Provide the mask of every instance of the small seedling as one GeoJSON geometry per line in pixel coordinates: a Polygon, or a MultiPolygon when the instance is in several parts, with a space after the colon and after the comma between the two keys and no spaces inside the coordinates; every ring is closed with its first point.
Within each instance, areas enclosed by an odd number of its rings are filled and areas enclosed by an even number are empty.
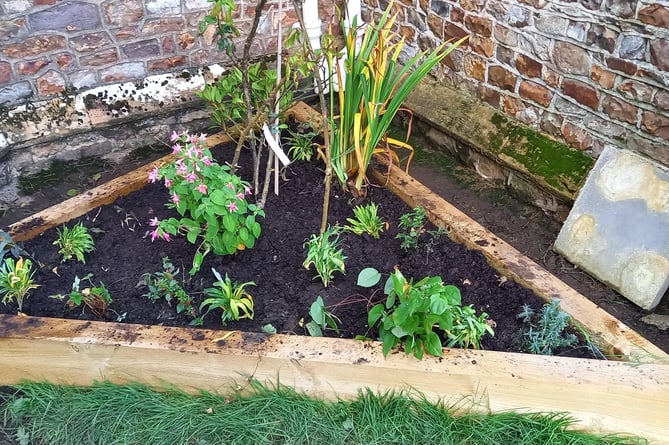
{"type": "Polygon", "coordinates": [[[523,305],[521,312],[516,316],[529,325],[528,329],[525,335],[525,349],[529,352],[536,354],[551,355],[559,348],[573,346],[579,341],[575,334],[564,332],[569,324],[570,316],[566,313],[560,310],[560,303],[558,299],[552,299],[550,303],[546,303],[543,307],[537,323],[532,322],[536,317],[535,311],[527,305],[523,305]]]}
{"type": "Polygon", "coordinates": [[[354,214],[354,218],[347,218],[348,226],[345,226],[345,230],[352,232],[359,235],[366,233],[374,238],[378,239],[386,224],[381,219],[378,215],[378,205],[374,203],[371,203],[365,206],[356,206],[353,210],[354,214]]]}
{"type": "Polygon", "coordinates": [[[314,337],[323,337],[323,331],[329,328],[333,329],[338,334],[339,330],[336,317],[325,307],[322,297],[318,296],[314,302],[310,305],[310,315],[312,320],[305,324],[305,326],[310,335],[314,337]]]}
{"type": "Polygon", "coordinates": [[[384,291],[387,295],[386,304],[377,304],[368,312],[368,325],[372,327],[378,324],[380,338],[383,343],[383,353],[386,357],[391,349],[402,343],[407,355],[412,354],[420,360],[425,353],[441,357],[443,345],[440,335],[434,330],[437,326],[449,340],[447,346],[455,346],[480,348],[481,337],[487,333],[494,335],[492,328],[486,321],[488,315],[484,313],[477,317],[472,307],[462,308],[460,291],[456,286],[445,285],[440,277],[426,277],[415,283],[411,280],[407,280],[397,267],[386,283],[384,291]]]}
{"type": "Polygon", "coordinates": [[[170,261],[169,257],[162,257],[163,268],[162,272],[148,273],[143,274],[141,284],[148,286],[148,292],[143,295],[153,301],[164,299],[171,305],[172,301],[176,301],[176,312],[180,313],[184,312],[192,318],[196,318],[196,313],[192,299],[186,292],[175,277],[178,275],[179,271],[170,261]]]}
{"type": "MultiPolygon", "coordinates": [[[[108,307],[112,301],[111,295],[102,281],[96,287],[92,280],[93,274],[89,273],[82,278],[76,276],[73,282],[71,291],[68,297],[67,306],[71,308],[83,306],[82,304],[89,308],[94,315],[99,318],[105,318],[108,307]],[[82,281],[88,281],[90,287],[81,288],[82,281]]],[[[56,295],[51,298],[65,299],[64,295],[56,295]]]]}
{"type": "Polygon", "coordinates": [[[85,254],[95,250],[95,244],[87,228],[79,222],[70,229],[66,225],[62,229],[57,229],[58,238],[52,243],[59,246],[59,252],[62,256],[62,262],[72,259],[74,256],[80,262],[85,264],[85,254]]]}
{"type": "Polygon", "coordinates": [[[312,263],[315,267],[318,275],[321,279],[324,287],[328,286],[333,277],[334,272],[338,271],[345,274],[345,257],[340,247],[341,241],[339,237],[341,230],[340,226],[333,226],[328,228],[325,232],[319,235],[314,234],[303,244],[307,249],[307,257],[303,263],[303,267],[309,270],[312,263]]]}
{"type": "Polygon", "coordinates": [[[200,310],[206,307],[207,310],[203,317],[213,309],[222,309],[221,322],[225,326],[229,320],[239,320],[243,318],[253,319],[254,313],[254,303],[253,298],[245,289],[246,286],[254,286],[255,282],[247,282],[239,284],[231,281],[227,274],[224,280],[218,272],[212,267],[212,271],[217,279],[212,288],[205,289],[205,294],[209,297],[201,303],[200,310]]]}
{"type": "Polygon", "coordinates": [[[287,131],[289,135],[286,142],[290,145],[289,152],[290,157],[294,160],[311,161],[314,153],[314,148],[316,144],[313,139],[319,134],[309,128],[311,127],[305,125],[301,125],[296,132],[288,128],[287,131]]]}
{"type": "Polygon", "coordinates": [[[33,278],[35,271],[32,270],[32,264],[31,260],[20,257],[15,261],[13,258],[5,258],[0,269],[0,295],[2,295],[2,303],[5,304],[16,301],[18,306],[18,311],[22,312],[23,301],[27,296],[30,290],[39,287],[34,282],[33,278]]]}

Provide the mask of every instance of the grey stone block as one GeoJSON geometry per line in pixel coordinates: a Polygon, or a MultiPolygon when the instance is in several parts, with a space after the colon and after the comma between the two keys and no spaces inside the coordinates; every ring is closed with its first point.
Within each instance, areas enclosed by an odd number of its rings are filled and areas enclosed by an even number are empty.
{"type": "Polygon", "coordinates": [[[602,153],[591,172],[555,242],[555,249],[579,267],[612,286],[626,298],[645,309],[650,310],[659,304],[669,285],[669,191],[669,170],[659,164],[628,151],[607,147],[602,153]]]}

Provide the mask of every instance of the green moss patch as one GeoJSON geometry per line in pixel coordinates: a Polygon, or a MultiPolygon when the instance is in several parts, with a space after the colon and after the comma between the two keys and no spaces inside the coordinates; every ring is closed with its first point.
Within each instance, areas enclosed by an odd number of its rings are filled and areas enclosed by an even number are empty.
{"type": "Polygon", "coordinates": [[[526,168],[528,173],[540,177],[549,185],[564,193],[571,195],[577,190],[594,163],[593,159],[581,152],[573,149],[565,144],[560,143],[526,127],[521,126],[512,122],[501,114],[497,113],[490,120],[497,130],[489,135],[490,148],[499,155],[505,155],[513,159],[526,168]]]}

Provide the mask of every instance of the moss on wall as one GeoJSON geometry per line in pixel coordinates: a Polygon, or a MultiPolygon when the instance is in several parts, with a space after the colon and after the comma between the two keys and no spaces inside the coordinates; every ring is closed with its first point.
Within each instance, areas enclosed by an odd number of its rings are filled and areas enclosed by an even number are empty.
{"type": "Polygon", "coordinates": [[[529,128],[516,124],[503,115],[497,113],[492,116],[491,122],[497,129],[489,134],[490,148],[500,156],[505,155],[525,167],[530,174],[542,178],[550,185],[564,192],[572,193],[578,190],[587,173],[594,163],[594,160],[583,153],[547,137],[529,128]]]}

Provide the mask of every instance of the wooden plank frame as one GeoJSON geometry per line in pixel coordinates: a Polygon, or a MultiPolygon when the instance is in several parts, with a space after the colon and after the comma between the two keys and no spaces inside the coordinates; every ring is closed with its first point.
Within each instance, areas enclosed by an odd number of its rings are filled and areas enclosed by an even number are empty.
{"type": "MultiPolygon", "coordinates": [[[[279,383],[325,398],[354,397],[363,387],[381,391],[412,388],[433,399],[440,399],[459,406],[494,412],[507,410],[567,412],[576,419],[578,426],[590,431],[627,433],[643,436],[658,444],[669,443],[669,364],[668,355],[553,276],[395,167],[386,175],[376,172],[371,175],[412,206],[423,205],[432,221],[448,230],[451,238],[483,251],[493,266],[545,298],[560,297],[563,308],[598,339],[600,348],[630,361],[602,361],[471,350],[445,349],[443,358],[431,357],[420,361],[396,351],[384,359],[378,342],[193,329],[1,315],[0,325],[0,384],[9,385],[28,380],[65,384],[88,385],[97,380],[108,380],[116,383],[139,382],[159,389],[171,384],[188,391],[206,390],[224,392],[231,387],[243,388],[251,377],[269,385],[279,383]]],[[[143,186],[151,164],[10,226],[10,233],[17,239],[27,239],[143,186]]],[[[313,122],[313,111],[305,105],[292,110],[296,119],[313,122]]],[[[217,135],[208,140],[213,145],[226,140],[217,135]]],[[[170,161],[169,155],[156,163],[170,161]]]]}

